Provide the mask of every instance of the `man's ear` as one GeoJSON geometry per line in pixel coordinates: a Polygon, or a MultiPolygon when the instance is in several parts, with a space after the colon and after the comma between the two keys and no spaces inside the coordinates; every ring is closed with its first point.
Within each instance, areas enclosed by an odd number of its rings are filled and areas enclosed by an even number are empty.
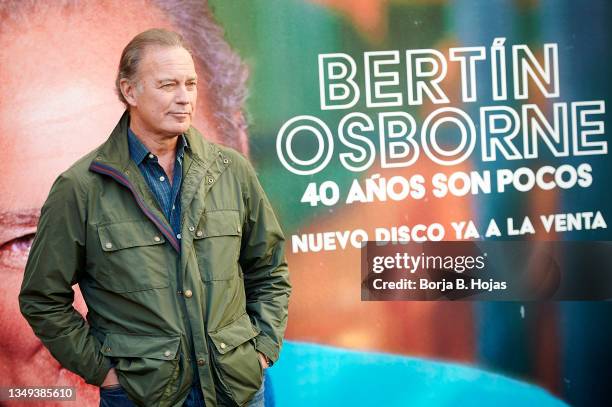
{"type": "Polygon", "coordinates": [[[124,98],[130,106],[137,106],[136,101],[135,94],[137,91],[137,85],[136,83],[125,78],[120,80],[119,85],[124,98]]]}

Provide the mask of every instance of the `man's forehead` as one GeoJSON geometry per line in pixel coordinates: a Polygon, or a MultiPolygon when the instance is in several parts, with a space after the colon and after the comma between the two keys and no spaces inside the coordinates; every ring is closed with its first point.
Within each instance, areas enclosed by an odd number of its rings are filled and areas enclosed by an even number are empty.
{"type": "Polygon", "coordinates": [[[135,35],[153,26],[170,29],[174,29],[168,18],[153,6],[148,7],[145,14],[142,9],[143,3],[138,1],[110,1],[72,7],[67,11],[60,7],[45,7],[45,14],[35,13],[28,17],[29,23],[16,26],[2,22],[0,33],[1,59],[10,58],[12,65],[20,65],[27,67],[37,65],[43,68],[47,74],[52,73],[55,67],[68,66],[74,69],[73,75],[86,76],[91,71],[91,67],[105,67],[110,65],[115,72],[123,48],[135,35]]]}
{"type": "Polygon", "coordinates": [[[155,79],[160,80],[169,75],[172,79],[177,75],[193,78],[197,77],[195,66],[192,56],[186,49],[179,47],[153,46],[147,46],[143,51],[143,55],[139,67],[140,73],[148,73],[153,75],[155,79]]]}

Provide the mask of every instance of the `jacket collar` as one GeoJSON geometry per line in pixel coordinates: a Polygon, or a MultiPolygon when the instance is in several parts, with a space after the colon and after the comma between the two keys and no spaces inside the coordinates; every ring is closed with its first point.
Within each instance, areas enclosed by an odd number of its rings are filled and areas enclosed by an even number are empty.
{"type": "MultiPolygon", "coordinates": [[[[124,173],[130,164],[131,159],[128,146],[129,112],[126,110],[123,114],[107,140],[99,147],[94,162],[112,167],[124,173]]],[[[206,168],[216,157],[215,154],[217,148],[203,138],[199,131],[191,126],[185,134],[186,144],[193,154],[192,158],[197,161],[206,168]]]]}

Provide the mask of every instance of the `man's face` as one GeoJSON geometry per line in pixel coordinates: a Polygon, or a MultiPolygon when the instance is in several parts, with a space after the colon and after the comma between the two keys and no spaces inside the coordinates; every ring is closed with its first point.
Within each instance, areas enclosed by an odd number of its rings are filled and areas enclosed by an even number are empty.
{"type": "MultiPolygon", "coordinates": [[[[108,136],[125,109],[114,93],[114,80],[122,49],[136,34],[152,27],[175,29],[155,8],[143,9],[142,2],[109,1],[72,12],[48,11],[43,15],[30,14],[32,21],[14,26],[0,21],[0,148],[0,160],[2,171],[0,179],[0,386],[76,386],[78,405],[97,405],[98,395],[97,388],[87,385],[77,376],[62,368],[41,344],[20,314],[18,303],[18,295],[29,250],[41,207],[55,178],[79,158],[102,143],[108,136]]],[[[193,124],[213,141],[222,141],[216,132],[205,89],[200,88],[199,112],[193,124]]],[[[182,128],[187,120],[179,116],[169,118],[166,124],[182,128]]],[[[82,312],[86,308],[77,291],[75,306],[82,312]]],[[[196,106],[189,103],[181,105],[192,113],[196,106]]],[[[45,406],[54,404],[46,401],[45,406]]]]}
{"type": "Polygon", "coordinates": [[[124,80],[124,93],[130,105],[132,128],[138,128],[146,134],[165,137],[174,137],[186,131],[191,124],[196,107],[197,91],[197,76],[192,57],[185,49],[178,47],[167,47],[149,46],[144,51],[144,55],[138,67],[134,85],[124,80]]]}

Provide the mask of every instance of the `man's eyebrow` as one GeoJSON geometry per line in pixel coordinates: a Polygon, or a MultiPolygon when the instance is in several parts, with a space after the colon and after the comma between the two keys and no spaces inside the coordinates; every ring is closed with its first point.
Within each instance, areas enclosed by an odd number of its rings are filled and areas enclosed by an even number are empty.
{"type": "MultiPolygon", "coordinates": [[[[157,79],[157,83],[170,82],[176,82],[178,81],[174,78],[159,78],[161,79],[157,79]]],[[[187,77],[187,81],[193,81],[197,80],[197,76],[187,77]]]]}
{"type": "Polygon", "coordinates": [[[0,246],[1,246],[14,239],[34,233],[40,217],[40,209],[24,209],[26,210],[8,211],[0,211],[0,246]]]}
{"type": "Polygon", "coordinates": [[[23,209],[25,210],[11,211],[0,211],[0,229],[7,227],[16,227],[35,226],[38,222],[40,215],[40,209],[23,209]]]}

